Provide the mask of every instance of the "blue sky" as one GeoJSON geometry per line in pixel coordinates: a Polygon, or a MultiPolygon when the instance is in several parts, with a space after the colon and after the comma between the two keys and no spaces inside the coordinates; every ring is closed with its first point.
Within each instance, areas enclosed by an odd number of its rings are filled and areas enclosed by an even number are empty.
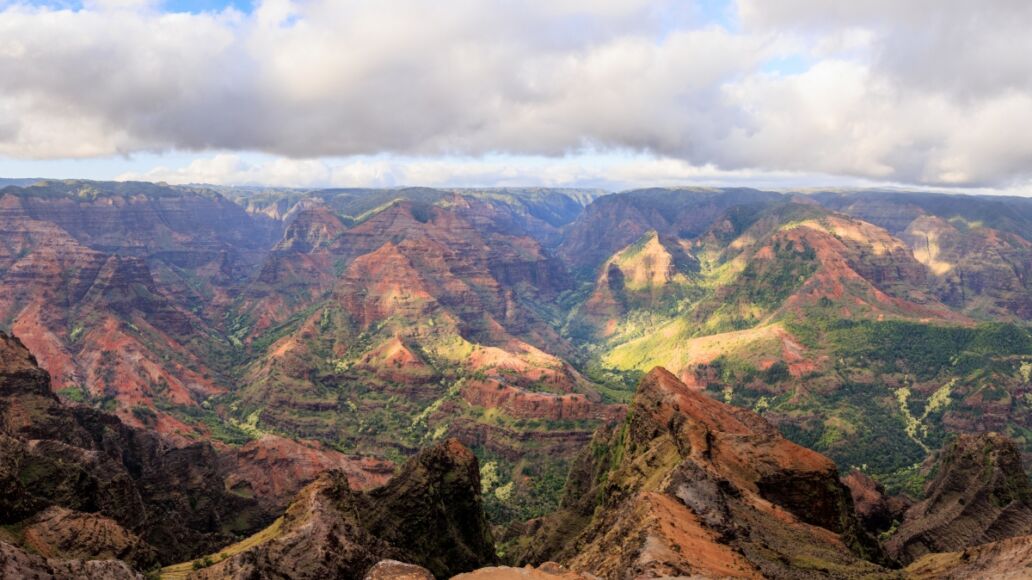
{"type": "Polygon", "coordinates": [[[965,3],[820,0],[558,0],[516,3],[509,0],[382,0],[376,3],[354,0],[111,0],[23,2],[0,1],[0,176],[262,183],[285,185],[495,184],[521,182],[548,185],[608,184],[614,187],[652,184],[745,182],[786,187],[883,185],[1016,193],[1032,193],[1032,77],[1032,62],[1012,55],[1032,53],[1032,4],[1019,2],[965,3]]]}

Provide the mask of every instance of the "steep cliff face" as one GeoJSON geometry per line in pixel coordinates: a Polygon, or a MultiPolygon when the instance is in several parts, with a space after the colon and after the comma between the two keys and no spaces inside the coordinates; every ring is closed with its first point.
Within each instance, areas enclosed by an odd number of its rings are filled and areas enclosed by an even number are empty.
{"type": "Polygon", "coordinates": [[[1032,486],[1022,467],[1021,457],[1012,440],[992,433],[981,435],[961,435],[942,452],[935,477],[927,486],[926,499],[909,509],[898,531],[886,544],[887,549],[902,561],[909,562],[933,552],[950,552],[1011,537],[1032,534],[1032,486]]]}
{"type": "Polygon", "coordinates": [[[878,566],[865,559],[884,561],[879,546],[859,526],[848,491],[838,480],[836,467],[828,458],[784,440],[775,429],[754,413],[724,405],[690,389],[664,369],[656,369],[643,379],[624,423],[600,432],[579,459],[570,476],[560,512],[546,519],[520,559],[533,563],[555,558],[574,569],[610,578],[683,575],[804,577],[815,573],[844,577],[878,570],[878,566]]]}
{"type": "Polygon", "coordinates": [[[952,222],[937,216],[923,215],[910,223],[901,237],[913,250],[914,254],[935,276],[935,290],[944,302],[980,318],[1013,318],[1032,321],[1032,240],[1017,234],[969,224],[963,221],[952,222]]]}
{"type": "MultiPolygon", "coordinates": [[[[381,560],[391,559],[423,566],[441,579],[497,562],[492,537],[481,505],[479,470],[476,457],[456,440],[450,440],[425,450],[407,462],[399,474],[384,485],[364,493],[353,491],[348,484],[346,475],[338,470],[329,471],[303,490],[279,520],[256,536],[204,560],[212,564],[193,571],[190,562],[166,569],[165,573],[188,572],[192,578],[242,578],[265,577],[315,578],[360,578],[381,560]]],[[[380,577],[387,577],[388,570],[380,569],[380,577]]]]}
{"type": "Polygon", "coordinates": [[[216,452],[207,442],[175,448],[152,433],[127,427],[115,417],[83,406],[64,406],[51,391],[48,374],[37,366],[35,359],[18,340],[0,332],[0,512],[4,523],[22,526],[26,545],[49,546],[57,554],[71,554],[82,558],[117,554],[145,562],[151,549],[160,561],[173,561],[205,551],[230,540],[234,534],[251,532],[270,517],[260,510],[255,500],[230,494],[219,471],[216,452]],[[59,534],[53,524],[56,518],[84,532],[74,537],[59,534]],[[58,506],[81,514],[52,511],[58,506]]]}

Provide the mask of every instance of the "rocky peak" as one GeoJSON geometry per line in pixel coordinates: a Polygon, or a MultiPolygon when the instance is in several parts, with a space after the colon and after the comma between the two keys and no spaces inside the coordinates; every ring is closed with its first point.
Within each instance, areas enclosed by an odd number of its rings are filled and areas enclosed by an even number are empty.
{"type": "Polygon", "coordinates": [[[35,358],[18,338],[0,331],[0,395],[28,393],[49,395],[49,375],[39,367],[35,358]]]}
{"type": "Polygon", "coordinates": [[[837,569],[843,576],[878,569],[865,559],[884,561],[876,542],[860,528],[847,489],[838,481],[837,468],[828,458],[783,439],[775,428],[753,412],[728,406],[691,389],[665,369],[655,368],[641,381],[624,423],[600,431],[572,468],[560,511],[542,522],[529,550],[520,556],[523,562],[535,564],[554,559],[575,570],[608,577],[629,571],[638,578],[689,575],[794,577],[801,574],[784,562],[810,561],[823,571],[837,569]]]}
{"type": "Polygon", "coordinates": [[[364,520],[366,527],[376,535],[403,549],[410,561],[425,566],[440,578],[495,563],[493,540],[480,497],[481,488],[478,461],[470,450],[454,438],[422,451],[404,465],[399,475],[383,486],[368,492],[364,520]]]}
{"type": "Polygon", "coordinates": [[[1032,534],[1032,487],[1022,465],[1020,453],[1011,439],[995,433],[976,435],[961,434],[942,452],[934,479],[926,486],[926,498],[907,511],[903,524],[887,544],[887,549],[902,561],[909,562],[931,552],[948,552],[1020,535],[1032,534]]]}
{"type": "Polygon", "coordinates": [[[658,437],[670,437],[676,446],[680,456],[742,489],[757,494],[794,514],[802,520],[840,533],[847,531],[844,514],[853,508],[837,479],[837,468],[831,460],[816,452],[793,443],[782,437],[773,426],[753,412],[724,404],[688,387],[666,369],[656,368],[641,381],[629,415],[630,450],[651,446],[658,437]]]}

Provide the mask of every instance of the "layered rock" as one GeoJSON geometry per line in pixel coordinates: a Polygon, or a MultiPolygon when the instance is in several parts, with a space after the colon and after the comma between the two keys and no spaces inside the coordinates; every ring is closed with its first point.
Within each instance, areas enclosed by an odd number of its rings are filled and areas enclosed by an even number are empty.
{"type": "Polygon", "coordinates": [[[886,545],[889,552],[904,562],[909,562],[933,552],[950,552],[1003,539],[1032,533],[1032,486],[1023,468],[1020,454],[1012,441],[1001,435],[990,433],[979,435],[959,435],[942,453],[934,479],[927,486],[925,499],[907,511],[903,523],[886,545]]]}
{"type": "Polygon", "coordinates": [[[130,568],[126,563],[115,560],[63,560],[48,558],[26,552],[8,543],[0,541],[0,578],[32,578],[42,580],[87,579],[122,580],[142,580],[143,576],[130,568]]]}
{"type": "Polygon", "coordinates": [[[878,571],[878,565],[865,560],[885,561],[876,542],[861,529],[847,489],[838,481],[836,466],[823,456],[783,439],[775,429],[754,413],[724,405],[688,388],[665,369],[655,369],[642,380],[625,422],[599,433],[571,471],[560,512],[545,519],[520,559],[533,563],[555,558],[575,570],[611,578],[676,576],[803,577],[813,573],[840,577],[878,571]]]}
{"type": "Polygon", "coordinates": [[[137,570],[150,570],[158,564],[156,551],[135,534],[126,530],[113,519],[100,515],[72,511],[58,506],[51,506],[21,524],[20,536],[22,544],[34,553],[50,559],[67,560],[123,560],[137,570]]]}
{"type": "MultiPolygon", "coordinates": [[[[172,218],[146,200],[122,196],[75,199],[29,191],[4,192],[0,205],[0,314],[0,319],[30,346],[53,377],[56,389],[77,400],[113,401],[122,420],[139,426],[148,418],[162,432],[196,435],[204,429],[184,425],[165,411],[169,405],[196,407],[200,399],[222,391],[211,359],[224,353],[225,343],[214,336],[203,310],[215,300],[215,287],[200,281],[212,277],[202,273],[212,260],[224,265],[235,250],[228,239],[219,242],[218,234],[200,228],[188,236],[189,219],[172,218]],[[194,290],[205,295],[199,302],[178,301],[178,289],[166,293],[157,280],[170,281],[169,276],[189,278],[194,290]],[[117,231],[131,230],[118,246],[106,228],[117,231]],[[108,209],[115,213],[97,223],[90,221],[108,209]],[[131,217],[146,214],[146,228],[131,217]],[[107,222],[127,220],[116,227],[107,222]]],[[[226,273],[221,283],[229,284],[241,274],[226,273]]],[[[204,210],[217,213],[230,211],[229,206],[204,210]]],[[[236,242],[255,250],[252,243],[235,237],[236,242]]],[[[181,193],[185,200],[200,196],[181,193]]]]}
{"type": "Polygon", "coordinates": [[[1032,536],[1021,536],[968,548],[961,551],[931,554],[922,557],[908,566],[904,571],[906,578],[916,580],[965,580],[971,578],[990,578],[998,580],[1021,580],[1032,576],[1032,536]]]}
{"type": "Polygon", "coordinates": [[[585,395],[580,393],[562,394],[531,392],[521,388],[504,384],[496,380],[473,380],[466,383],[462,391],[463,399],[470,404],[490,409],[497,408],[503,410],[512,417],[530,419],[538,418],[552,420],[600,420],[611,419],[621,415],[624,407],[617,405],[604,405],[590,399],[585,395]]]}

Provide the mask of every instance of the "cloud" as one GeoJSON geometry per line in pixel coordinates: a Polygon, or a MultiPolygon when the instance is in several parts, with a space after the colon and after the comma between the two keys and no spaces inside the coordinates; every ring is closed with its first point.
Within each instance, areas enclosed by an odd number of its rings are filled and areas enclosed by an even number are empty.
{"type": "Polygon", "coordinates": [[[352,157],[343,159],[299,160],[249,154],[221,153],[192,160],[177,167],[161,166],[143,171],[127,171],[117,176],[117,180],[165,182],[177,184],[258,185],[278,187],[397,187],[414,185],[444,187],[521,186],[564,187],[590,187],[614,190],[653,186],[703,185],[708,186],[750,186],[788,190],[802,182],[812,187],[869,187],[877,184],[873,181],[828,175],[782,171],[721,170],[713,166],[694,166],[680,159],[656,157],[649,154],[584,152],[580,154],[560,157],[493,155],[477,157],[412,157],[392,155],[352,157]]]}
{"type": "MultiPolygon", "coordinates": [[[[647,159],[738,175],[759,172],[838,175],[905,183],[1009,187],[1032,179],[1032,61],[1022,56],[1032,53],[1032,8],[1027,2],[939,0],[849,2],[820,0],[739,0],[730,25],[704,21],[692,3],[675,0],[561,0],[515,3],[504,0],[353,0],[260,0],[249,15],[232,10],[171,15],[151,1],[109,0],[73,10],[14,4],[0,10],[0,155],[22,158],[88,157],[163,151],[257,151],[284,158],[252,165],[223,155],[165,173],[240,179],[299,180],[297,184],[343,181],[439,180],[438,171],[454,171],[453,181],[493,176],[504,180],[505,156],[553,160],[523,165],[557,176],[573,171],[570,160],[585,152],[620,152],[627,160],[658,171],[647,159]],[[787,73],[772,64],[786,59],[805,64],[787,73]]],[[[610,170],[627,171],[614,157],[610,170]]]]}

